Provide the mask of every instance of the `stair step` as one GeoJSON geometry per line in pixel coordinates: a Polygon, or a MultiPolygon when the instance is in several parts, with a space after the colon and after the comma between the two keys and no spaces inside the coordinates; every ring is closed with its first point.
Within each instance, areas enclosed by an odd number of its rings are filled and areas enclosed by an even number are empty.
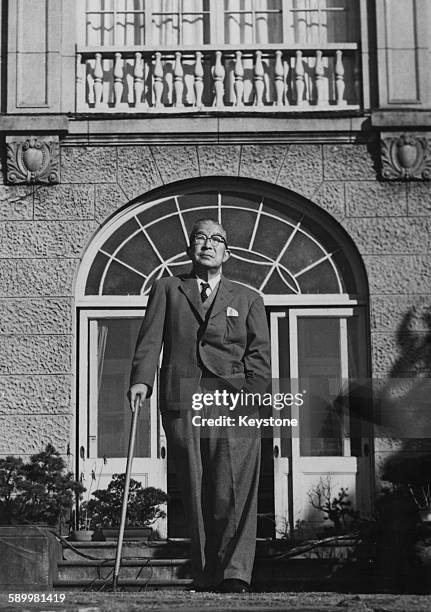
{"type": "MultiPolygon", "coordinates": [[[[136,540],[123,542],[122,557],[181,558],[187,558],[190,553],[190,540],[136,540]]],[[[71,542],[63,543],[63,559],[82,559],[86,556],[100,558],[115,558],[117,542],[113,539],[105,542],[71,542]]],[[[271,541],[257,540],[256,559],[264,558],[268,556],[281,555],[288,551],[287,543],[282,540],[271,541]]],[[[320,558],[346,558],[353,549],[355,541],[343,544],[327,544],[319,546],[319,552],[320,558]]],[[[314,552],[310,551],[294,558],[311,558],[314,552]]]]}
{"type": "MultiPolygon", "coordinates": [[[[290,589],[303,589],[327,590],[329,585],[340,590],[346,589],[346,578],[338,579],[337,571],[345,566],[345,560],[353,544],[347,543],[343,546],[326,545],[318,549],[324,558],[310,557],[313,552],[290,558],[283,556],[289,552],[289,544],[283,540],[273,541],[258,541],[252,585],[256,591],[286,591],[290,589]]],[[[167,588],[186,588],[192,584],[190,572],[190,542],[186,540],[168,540],[158,541],[137,540],[124,542],[123,547],[119,586],[129,590],[167,588]]],[[[58,562],[58,578],[55,584],[57,589],[77,589],[82,588],[98,590],[111,587],[117,544],[114,539],[104,542],[77,542],[63,543],[63,560],[58,562]]],[[[350,576],[349,583],[354,578],[350,576]]]]}
{"type": "MultiPolygon", "coordinates": [[[[266,558],[256,559],[255,565],[259,567],[270,566],[268,567],[281,566],[298,566],[311,568],[314,567],[318,568],[323,567],[332,568],[343,564],[340,560],[334,559],[323,559],[295,558],[289,559],[268,557],[266,558]]],[[[145,563],[157,566],[186,565],[191,560],[186,558],[162,558],[140,557],[130,559],[123,556],[121,566],[129,566],[131,567],[140,566],[145,563]]],[[[107,567],[114,566],[114,558],[110,559],[81,559],[63,560],[58,562],[58,567],[81,567],[96,567],[100,566],[107,567]]]]}
{"type": "MultiPolygon", "coordinates": [[[[146,588],[155,589],[161,588],[184,589],[188,588],[193,584],[193,580],[189,579],[163,580],[151,578],[150,580],[140,579],[125,579],[121,578],[118,581],[118,587],[128,587],[133,590],[146,588]]],[[[105,587],[108,591],[112,583],[112,576],[107,580],[99,579],[95,580],[81,579],[59,579],[53,582],[54,588],[60,591],[70,589],[77,590],[90,589],[103,591],[105,587]]]]}
{"type": "MultiPolygon", "coordinates": [[[[123,543],[122,552],[122,557],[168,558],[172,557],[177,558],[187,558],[189,554],[190,543],[162,541],[149,542],[145,541],[131,541],[123,543]]],[[[63,558],[72,560],[75,559],[82,559],[86,556],[101,558],[115,558],[117,543],[116,541],[109,541],[105,542],[68,542],[63,544],[63,558]]]]}
{"type": "MultiPolygon", "coordinates": [[[[286,576],[295,581],[317,581],[330,579],[336,570],[344,566],[341,562],[334,560],[308,559],[268,559],[256,559],[254,571],[254,579],[258,582],[281,582],[286,581],[286,576]]],[[[139,558],[141,559],[123,559],[120,572],[121,579],[134,581],[141,579],[146,581],[150,579],[168,581],[191,578],[190,569],[190,560],[185,558],[169,559],[139,558]]],[[[79,560],[73,559],[58,562],[58,576],[60,580],[72,581],[81,580],[96,581],[101,578],[105,580],[112,576],[115,563],[113,559],[99,560],[79,560]]]]}
{"type": "MultiPolygon", "coordinates": [[[[268,560],[256,561],[252,581],[252,589],[257,592],[262,591],[285,592],[293,590],[298,591],[334,591],[345,592],[349,591],[366,592],[372,586],[365,576],[358,576],[356,572],[337,575],[336,570],[343,568],[343,563],[335,561],[330,562],[317,559],[285,560],[268,560]]],[[[183,589],[190,587],[193,583],[189,570],[188,559],[148,559],[143,561],[127,562],[121,566],[118,586],[127,590],[154,589],[162,588],[183,589]],[[151,565],[145,565],[145,561],[150,561],[151,565]]],[[[54,583],[55,589],[83,589],[98,590],[109,589],[112,583],[114,563],[91,563],[81,564],[77,562],[60,562],[58,578],[54,583]]]]}
{"type": "MultiPolygon", "coordinates": [[[[188,559],[147,559],[143,558],[139,560],[123,560],[120,572],[122,578],[126,580],[135,580],[141,578],[146,580],[151,578],[167,581],[186,578],[191,578],[189,571],[190,563],[188,559]]],[[[92,561],[88,560],[82,561],[72,560],[74,561],[63,561],[58,563],[58,578],[64,580],[96,580],[100,578],[106,579],[110,575],[112,575],[115,564],[114,560],[100,561],[92,561]]]]}
{"type": "MultiPolygon", "coordinates": [[[[158,559],[141,557],[134,559],[125,559],[123,556],[121,566],[135,567],[139,567],[147,563],[152,565],[150,566],[169,566],[184,565],[189,563],[189,559],[182,558],[178,559],[171,558],[163,559],[158,559]]],[[[98,560],[100,559],[90,560],[87,559],[79,560],[72,559],[74,560],[64,560],[58,562],[58,567],[110,567],[115,565],[115,559],[98,560]]]]}

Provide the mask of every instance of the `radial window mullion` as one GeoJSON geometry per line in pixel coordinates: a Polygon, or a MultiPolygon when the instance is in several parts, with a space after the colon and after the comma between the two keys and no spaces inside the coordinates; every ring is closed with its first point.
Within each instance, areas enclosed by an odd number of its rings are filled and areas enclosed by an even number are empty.
{"type": "Polygon", "coordinates": [[[230,245],[232,261],[237,264],[227,269],[233,280],[254,288],[262,293],[298,295],[308,293],[342,294],[347,291],[338,268],[342,265],[332,246],[326,247],[297,215],[281,214],[261,200],[260,205],[254,197],[242,202],[240,206],[230,196],[218,191],[206,206],[198,206],[186,195],[176,197],[174,202],[171,197],[166,198],[160,215],[145,219],[145,211],[134,211],[133,218],[129,218],[102,243],[90,271],[87,295],[91,295],[96,285],[99,293],[102,286],[102,294],[130,295],[147,294],[155,278],[167,273],[172,274],[187,268],[186,248],[188,243],[186,226],[199,210],[208,212],[235,228],[235,214],[242,227],[241,233],[232,229],[230,245]],[[167,245],[162,238],[169,230],[174,238],[167,245]],[[267,239],[267,235],[273,235],[270,243],[267,239]]]}

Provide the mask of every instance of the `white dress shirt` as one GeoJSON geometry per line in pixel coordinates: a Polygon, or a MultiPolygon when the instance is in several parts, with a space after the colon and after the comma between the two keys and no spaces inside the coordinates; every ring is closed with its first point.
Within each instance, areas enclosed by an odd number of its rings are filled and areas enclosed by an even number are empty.
{"type": "Polygon", "coordinates": [[[217,276],[212,278],[207,281],[206,281],[202,279],[196,275],[196,277],[198,285],[199,293],[201,293],[202,287],[202,283],[208,283],[210,286],[211,294],[217,286],[221,278],[221,274],[220,272],[217,276]]]}

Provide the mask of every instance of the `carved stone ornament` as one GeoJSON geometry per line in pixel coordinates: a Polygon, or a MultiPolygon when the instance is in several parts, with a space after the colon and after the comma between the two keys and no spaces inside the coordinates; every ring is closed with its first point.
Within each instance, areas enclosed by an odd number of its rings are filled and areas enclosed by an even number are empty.
{"type": "Polygon", "coordinates": [[[390,180],[431,180],[431,140],[427,137],[408,134],[403,134],[400,136],[387,138],[383,138],[381,142],[381,150],[382,178],[390,180]]]}
{"type": "Polygon", "coordinates": [[[36,137],[32,136],[19,138],[15,137],[6,137],[7,153],[7,179],[9,184],[55,184],[59,182],[59,141],[58,136],[46,137],[36,137]]]}

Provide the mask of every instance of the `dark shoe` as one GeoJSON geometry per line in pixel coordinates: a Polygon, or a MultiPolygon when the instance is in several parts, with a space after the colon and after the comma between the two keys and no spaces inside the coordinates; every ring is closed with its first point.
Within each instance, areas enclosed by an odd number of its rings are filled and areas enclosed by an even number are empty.
{"type": "Polygon", "coordinates": [[[242,580],[238,579],[224,579],[218,587],[218,593],[250,593],[250,585],[246,582],[242,580]]]}
{"type": "Polygon", "coordinates": [[[187,590],[191,592],[202,592],[213,593],[217,592],[217,591],[216,587],[208,585],[194,584],[189,587],[188,588],[187,590]]]}

